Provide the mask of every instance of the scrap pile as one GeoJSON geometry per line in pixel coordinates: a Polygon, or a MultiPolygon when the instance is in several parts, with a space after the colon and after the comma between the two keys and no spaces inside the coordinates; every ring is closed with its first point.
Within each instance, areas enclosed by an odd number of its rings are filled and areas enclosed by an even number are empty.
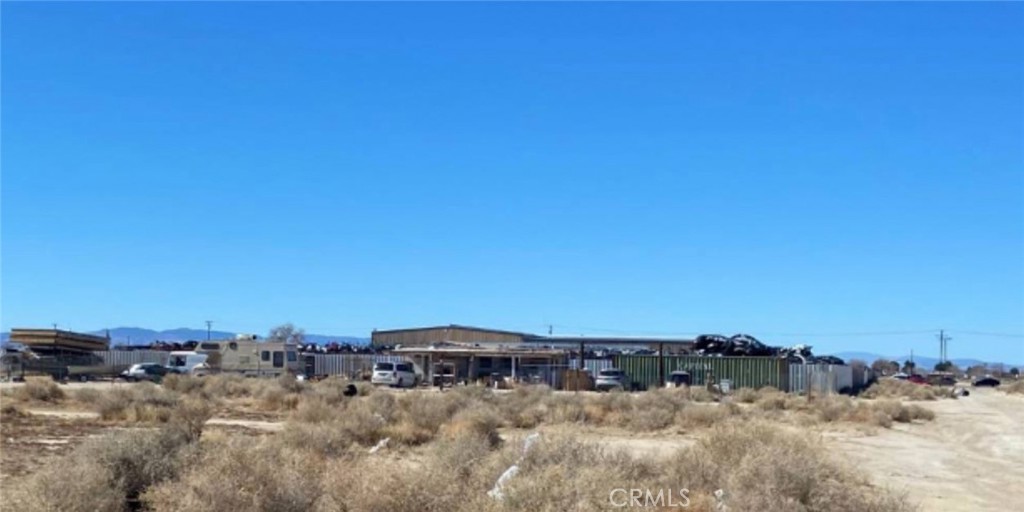
{"type": "Polygon", "coordinates": [[[798,344],[792,347],[777,347],[768,345],[749,335],[739,334],[729,337],[714,334],[697,336],[694,343],[693,352],[700,355],[721,357],[727,356],[780,357],[796,363],[801,362],[801,357],[809,363],[822,364],[844,364],[842,359],[831,356],[814,356],[809,345],[798,344]]]}

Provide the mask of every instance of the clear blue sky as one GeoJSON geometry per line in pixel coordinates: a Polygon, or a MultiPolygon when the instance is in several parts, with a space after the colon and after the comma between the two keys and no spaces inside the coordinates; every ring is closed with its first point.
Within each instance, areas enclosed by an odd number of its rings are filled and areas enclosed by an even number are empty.
{"type": "Polygon", "coordinates": [[[160,329],[186,326],[257,332],[289,320],[315,333],[366,335],[373,329],[455,322],[538,332],[664,334],[747,332],[773,344],[808,342],[822,351],[863,350],[887,354],[938,353],[932,333],[840,337],[836,334],[948,329],[1018,335],[996,337],[955,332],[950,355],[1024,362],[1024,6],[1017,4],[412,4],[123,3],[29,4],[4,2],[2,10],[2,327],[50,325],[86,330],[130,324],[160,329]]]}

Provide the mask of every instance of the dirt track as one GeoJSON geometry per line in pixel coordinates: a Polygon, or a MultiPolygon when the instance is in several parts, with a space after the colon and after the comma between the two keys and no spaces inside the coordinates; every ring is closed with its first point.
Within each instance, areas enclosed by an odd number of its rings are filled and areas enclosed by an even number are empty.
{"type": "Polygon", "coordinates": [[[925,424],[897,425],[872,436],[840,435],[831,440],[846,451],[850,460],[870,475],[875,484],[906,493],[926,511],[968,511],[1011,510],[1024,500],[1024,397],[1007,395],[990,389],[972,389],[972,395],[958,400],[943,400],[921,404],[936,412],[936,420],[925,424]]]}

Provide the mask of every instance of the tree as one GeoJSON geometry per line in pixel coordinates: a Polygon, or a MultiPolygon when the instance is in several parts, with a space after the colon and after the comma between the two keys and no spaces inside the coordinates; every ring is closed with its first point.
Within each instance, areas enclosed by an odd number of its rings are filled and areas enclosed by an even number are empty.
{"type": "Polygon", "coordinates": [[[913,374],[917,364],[910,360],[904,362],[903,368],[903,372],[909,374],[913,374]]]}
{"type": "Polygon", "coordinates": [[[287,323],[271,329],[267,337],[267,341],[272,342],[286,342],[298,344],[304,343],[304,330],[297,328],[291,323],[287,323]]]}
{"type": "Polygon", "coordinates": [[[871,369],[876,373],[880,375],[889,375],[897,373],[899,371],[900,365],[896,362],[883,359],[876,359],[871,365],[871,369]]]}
{"type": "Polygon", "coordinates": [[[944,361],[935,364],[934,371],[939,372],[949,372],[958,373],[958,369],[956,367],[952,362],[948,361],[944,361]]]}
{"type": "Polygon", "coordinates": [[[990,373],[988,369],[985,365],[981,364],[982,365],[978,365],[970,366],[967,370],[967,374],[971,377],[979,377],[984,376],[990,373]]]}

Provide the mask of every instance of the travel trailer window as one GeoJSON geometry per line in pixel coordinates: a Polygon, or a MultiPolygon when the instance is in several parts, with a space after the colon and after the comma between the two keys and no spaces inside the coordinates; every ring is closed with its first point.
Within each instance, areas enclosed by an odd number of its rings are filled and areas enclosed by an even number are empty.
{"type": "Polygon", "coordinates": [[[297,360],[297,353],[294,351],[288,351],[287,354],[287,358],[289,362],[296,362],[297,360]]]}
{"type": "Polygon", "coordinates": [[[200,344],[201,349],[206,350],[219,350],[220,348],[218,344],[216,343],[205,343],[205,342],[200,344]]]}
{"type": "Polygon", "coordinates": [[[270,359],[270,352],[268,351],[262,351],[261,356],[261,360],[264,361],[269,361],[270,359]]]}
{"type": "Polygon", "coordinates": [[[273,356],[273,366],[279,368],[284,366],[284,352],[280,351],[274,351],[273,356]]]}

